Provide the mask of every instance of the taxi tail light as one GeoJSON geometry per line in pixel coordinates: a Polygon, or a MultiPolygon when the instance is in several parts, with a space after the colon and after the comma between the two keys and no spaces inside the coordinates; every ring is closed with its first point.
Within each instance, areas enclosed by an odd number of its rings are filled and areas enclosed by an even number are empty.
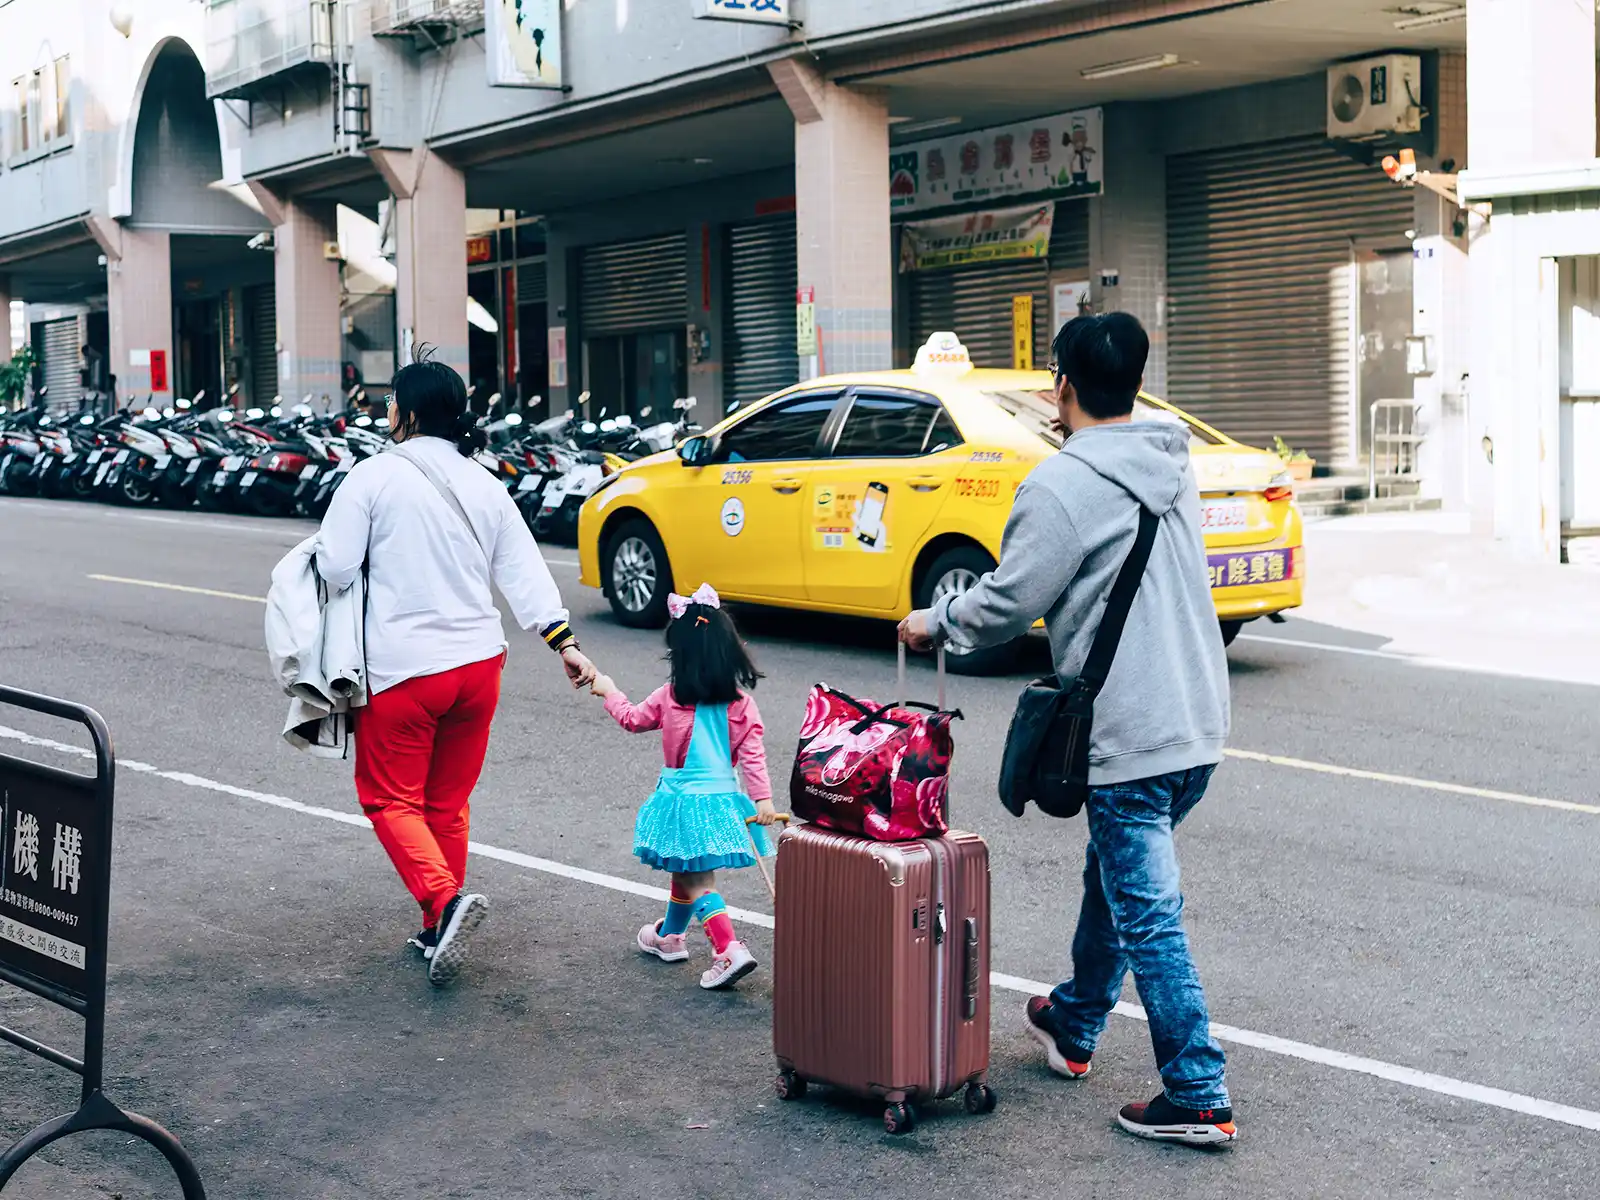
{"type": "Polygon", "coordinates": [[[1301,578],[1303,570],[1303,561],[1304,547],[1293,547],[1290,551],[1288,576],[1292,579],[1301,578]]]}
{"type": "Polygon", "coordinates": [[[1293,498],[1294,492],[1292,476],[1286,471],[1282,471],[1273,476],[1268,482],[1263,491],[1263,498],[1270,503],[1293,498]]]}

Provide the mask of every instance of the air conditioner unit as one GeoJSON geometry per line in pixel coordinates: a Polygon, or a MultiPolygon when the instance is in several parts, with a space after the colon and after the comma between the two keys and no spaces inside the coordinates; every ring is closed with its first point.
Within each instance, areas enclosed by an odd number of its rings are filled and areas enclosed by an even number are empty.
{"type": "Polygon", "coordinates": [[[1387,134],[1411,134],[1420,132],[1424,112],[1421,92],[1422,66],[1420,56],[1396,54],[1334,65],[1327,70],[1328,92],[1327,132],[1330,138],[1353,140],[1377,138],[1387,134]]]}

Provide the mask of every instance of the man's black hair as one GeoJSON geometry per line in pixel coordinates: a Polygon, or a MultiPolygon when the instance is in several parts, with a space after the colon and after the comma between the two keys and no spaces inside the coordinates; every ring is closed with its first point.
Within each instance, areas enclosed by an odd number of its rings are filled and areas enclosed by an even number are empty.
{"type": "Polygon", "coordinates": [[[1106,314],[1080,316],[1064,324],[1054,340],[1053,351],[1058,376],[1065,376],[1073,387],[1080,407],[1091,417],[1101,420],[1130,415],[1141,384],[1149,352],[1149,338],[1139,321],[1129,313],[1115,312],[1106,314]]]}
{"type": "Polygon", "coordinates": [[[486,446],[486,435],[477,425],[477,417],[471,410],[465,385],[460,375],[448,365],[431,359],[429,347],[418,346],[415,361],[397,371],[392,383],[398,429],[410,436],[432,436],[455,442],[462,456],[469,456],[486,446]]]}
{"type": "Polygon", "coordinates": [[[683,615],[669,622],[666,637],[673,698],[681,705],[729,704],[739,700],[742,690],[752,689],[761,677],[731,618],[720,608],[691,603],[683,615]]]}

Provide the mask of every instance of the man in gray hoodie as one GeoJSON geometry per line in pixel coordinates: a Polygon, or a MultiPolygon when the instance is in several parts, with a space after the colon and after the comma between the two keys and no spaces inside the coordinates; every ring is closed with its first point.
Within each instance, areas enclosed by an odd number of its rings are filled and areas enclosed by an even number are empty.
{"type": "Polygon", "coordinates": [[[1130,968],[1146,1011],[1164,1090],[1154,1101],[1124,1106],[1118,1123],[1140,1137],[1200,1144],[1230,1142],[1236,1137],[1221,1048],[1210,1034],[1208,1012],[1185,932],[1173,830],[1199,801],[1222,754],[1229,727],[1229,686],[1223,644],[1211,596],[1187,431],[1180,423],[1132,419],[1148,353],[1148,337],[1134,316],[1116,313],[1076,318],[1063,327],[1053,345],[1059,425],[1068,436],[1060,453],[1038,465],[1017,492],[997,568],[968,591],[906,617],[901,634],[915,648],[941,642],[970,648],[1005,643],[1045,619],[1056,671],[1065,680],[1081,674],[1116,575],[1134,543],[1141,506],[1159,517],[1157,536],[1105,685],[1096,702],[1091,741],[1084,896],[1073,946],[1073,978],[1027,1005],[1027,1031],[1044,1046],[1051,1069],[1069,1079],[1083,1079],[1130,968]]]}

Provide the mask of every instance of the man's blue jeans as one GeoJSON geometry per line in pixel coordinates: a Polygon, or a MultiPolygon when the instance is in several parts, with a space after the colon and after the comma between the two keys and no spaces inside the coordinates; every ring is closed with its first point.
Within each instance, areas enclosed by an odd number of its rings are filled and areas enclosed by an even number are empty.
{"type": "Polygon", "coordinates": [[[1084,876],[1084,897],[1072,949],[1074,976],[1052,992],[1051,1024],[1060,1040],[1093,1052],[1130,968],[1148,1018],[1155,1055],[1168,1100],[1183,1108],[1201,1110],[1228,1107],[1223,1050],[1211,1036],[1205,999],[1181,920],[1183,905],[1173,831],[1203,795],[1215,767],[1206,766],[1172,774],[1092,789],[1086,808],[1090,837],[1084,876]]]}

